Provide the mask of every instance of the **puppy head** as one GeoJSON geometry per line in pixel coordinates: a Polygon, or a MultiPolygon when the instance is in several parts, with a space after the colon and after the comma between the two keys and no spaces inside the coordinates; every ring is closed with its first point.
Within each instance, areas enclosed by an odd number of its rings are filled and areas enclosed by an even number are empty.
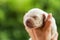
{"type": "Polygon", "coordinates": [[[29,15],[25,15],[24,20],[24,25],[30,28],[34,28],[32,27],[36,28],[41,27],[43,24],[43,15],[38,13],[26,13],[29,15]]]}
{"type": "Polygon", "coordinates": [[[43,20],[45,20],[46,19],[48,14],[42,10],[37,8],[34,8],[30,10],[24,15],[24,17],[23,21],[25,26],[29,27],[33,27],[37,28],[42,26],[43,24],[43,20]],[[44,13],[44,17],[43,15],[44,13]]]}

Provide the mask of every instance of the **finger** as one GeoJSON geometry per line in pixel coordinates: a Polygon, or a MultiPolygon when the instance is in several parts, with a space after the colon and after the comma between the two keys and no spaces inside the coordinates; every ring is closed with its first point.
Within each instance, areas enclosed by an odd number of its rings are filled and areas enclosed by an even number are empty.
{"type": "Polygon", "coordinates": [[[51,23],[52,14],[48,14],[48,16],[44,26],[43,30],[47,30],[51,29],[51,25],[50,27],[51,23]]]}
{"type": "Polygon", "coordinates": [[[27,28],[26,30],[31,38],[34,38],[31,40],[36,40],[36,36],[37,38],[36,34],[37,36],[36,31],[34,28],[27,28]]]}
{"type": "Polygon", "coordinates": [[[53,40],[58,40],[58,31],[56,34],[52,39],[53,40]]]}

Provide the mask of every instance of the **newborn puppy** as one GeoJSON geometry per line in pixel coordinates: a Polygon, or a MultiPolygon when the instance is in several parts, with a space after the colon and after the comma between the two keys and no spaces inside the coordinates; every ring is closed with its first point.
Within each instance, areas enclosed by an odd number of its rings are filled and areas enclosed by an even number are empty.
{"type": "MultiPolygon", "coordinates": [[[[40,9],[36,8],[29,10],[24,16],[23,23],[24,21],[24,25],[30,28],[38,28],[43,26],[44,25],[44,21],[47,19],[48,13],[47,13],[40,9]],[[45,16],[44,17],[44,15],[45,15],[45,16]]],[[[51,20],[52,24],[51,22],[51,30],[52,28],[51,34],[51,38],[53,38],[57,31],[57,28],[56,23],[54,18],[52,16],[51,20]]]]}

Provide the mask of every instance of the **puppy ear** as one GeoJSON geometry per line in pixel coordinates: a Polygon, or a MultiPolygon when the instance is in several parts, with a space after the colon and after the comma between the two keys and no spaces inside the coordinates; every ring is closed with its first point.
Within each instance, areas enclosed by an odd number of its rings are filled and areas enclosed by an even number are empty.
{"type": "Polygon", "coordinates": [[[45,22],[46,17],[44,13],[43,15],[43,19],[45,22]]]}
{"type": "Polygon", "coordinates": [[[51,23],[51,20],[50,19],[52,18],[52,14],[48,14],[48,16],[44,26],[43,30],[46,30],[44,31],[51,29],[51,25],[50,27],[51,23]]]}

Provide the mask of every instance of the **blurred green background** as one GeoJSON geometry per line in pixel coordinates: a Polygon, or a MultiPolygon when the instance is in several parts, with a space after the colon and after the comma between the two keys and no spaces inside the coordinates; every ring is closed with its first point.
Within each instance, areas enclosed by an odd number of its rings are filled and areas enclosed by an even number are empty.
{"type": "MultiPolygon", "coordinates": [[[[52,13],[56,20],[57,25],[59,34],[60,32],[60,0],[0,0],[0,40],[28,40],[29,38],[28,34],[25,29],[23,23],[23,17],[25,13],[29,10],[33,8],[39,8],[49,13],[52,13]]],[[[58,38],[58,40],[60,40],[60,38],[58,38]]],[[[58,36],[60,37],[60,35],[58,36]]]]}

